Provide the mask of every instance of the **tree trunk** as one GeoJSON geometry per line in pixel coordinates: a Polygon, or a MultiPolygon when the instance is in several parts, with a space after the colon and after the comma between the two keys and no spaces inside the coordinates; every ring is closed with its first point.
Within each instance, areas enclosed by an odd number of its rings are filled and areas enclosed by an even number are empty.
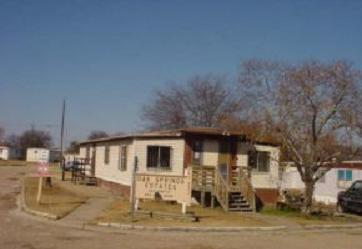
{"type": "Polygon", "coordinates": [[[302,213],[306,215],[310,215],[312,211],[313,197],[314,189],[315,185],[313,181],[307,181],[309,182],[305,182],[304,200],[302,211],[302,213]]]}

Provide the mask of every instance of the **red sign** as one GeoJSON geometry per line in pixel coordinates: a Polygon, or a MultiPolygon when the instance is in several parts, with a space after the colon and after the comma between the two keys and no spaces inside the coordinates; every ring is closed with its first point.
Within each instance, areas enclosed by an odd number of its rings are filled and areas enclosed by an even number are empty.
{"type": "Polygon", "coordinates": [[[39,163],[37,166],[37,173],[33,175],[36,177],[50,177],[49,170],[49,165],[46,163],[39,163]]]}

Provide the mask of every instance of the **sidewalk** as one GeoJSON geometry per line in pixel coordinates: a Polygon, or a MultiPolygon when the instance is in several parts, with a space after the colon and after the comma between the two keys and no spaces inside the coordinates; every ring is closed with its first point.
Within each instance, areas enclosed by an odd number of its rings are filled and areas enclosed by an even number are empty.
{"type": "Polygon", "coordinates": [[[113,201],[114,199],[111,197],[92,197],[87,200],[87,202],[76,209],[73,212],[66,216],[62,219],[57,222],[74,227],[78,227],[82,228],[90,221],[96,218],[101,212],[103,210],[109,206],[113,201]]]}

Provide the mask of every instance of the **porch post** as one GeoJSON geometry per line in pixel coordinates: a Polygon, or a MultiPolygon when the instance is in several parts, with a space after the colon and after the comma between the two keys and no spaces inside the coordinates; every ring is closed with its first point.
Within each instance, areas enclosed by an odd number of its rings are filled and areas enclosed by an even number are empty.
{"type": "Polygon", "coordinates": [[[211,195],[211,208],[215,208],[215,196],[213,195],[211,195]]]}
{"type": "Polygon", "coordinates": [[[202,207],[205,207],[205,191],[201,191],[201,203],[202,207]]]}

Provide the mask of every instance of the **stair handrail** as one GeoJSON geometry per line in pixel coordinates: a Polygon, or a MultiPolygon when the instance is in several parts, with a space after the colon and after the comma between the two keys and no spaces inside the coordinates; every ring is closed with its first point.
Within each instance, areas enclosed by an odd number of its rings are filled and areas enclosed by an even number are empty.
{"type": "Polygon", "coordinates": [[[244,173],[240,167],[239,170],[239,177],[240,181],[241,191],[244,196],[244,197],[251,207],[254,212],[256,211],[256,192],[250,180],[244,173]]]}
{"type": "Polygon", "coordinates": [[[229,188],[228,184],[221,173],[220,169],[216,169],[215,176],[214,194],[215,194],[220,204],[226,212],[227,210],[228,212],[229,204],[229,188]]]}

